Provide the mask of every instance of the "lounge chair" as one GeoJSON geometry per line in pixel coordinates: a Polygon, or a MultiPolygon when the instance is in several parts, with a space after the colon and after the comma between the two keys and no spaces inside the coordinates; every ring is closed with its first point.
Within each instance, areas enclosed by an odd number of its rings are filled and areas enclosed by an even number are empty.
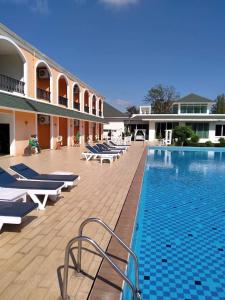
{"type": "Polygon", "coordinates": [[[108,159],[111,163],[117,156],[117,154],[110,153],[110,154],[105,153],[101,153],[95,149],[95,148],[89,145],[86,145],[86,148],[90,151],[88,152],[82,152],[82,155],[86,160],[97,159],[99,158],[101,162],[105,159],[106,160],[108,159]]]}
{"type": "Polygon", "coordinates": [[[10,169],[14,171],[16,173],[22,178],[34,181],[57,181],[64,182],[64,187],[66,188],[74,185],[80,178],[78,175],[70,175],[50,174],[40,174],[29,167],[22,163],[16,165],[10,166],[10,169]]]}
{"type": "Polygon", "coordinates": [[[114,142],[110,141],[109,140],[109,144],[113,145],[111,146],[120,147],[124,147],[128,148],[132,145],[126,144],[115,144],[114,142]]]}
{"type": "Polygon", "coordinates": [[[110,151],[122,151],[120,152],[125,153],[127,149],[126,147],[121,147],[123,146],[119,147],[111,146],[104,142],[102,145],[106,148],[104,149],[108,149],[110,151]]]}
{"type": "Polygon", "coordinates": [[[109,147],[106,146],[107,144],[106,145],[102,144],[96,144],[96,147],[98,147],[99,151],[104,152],[108,152],[118,154],[123,154],[124,152],[124,150],[118,149],[113,148],[115,149],[113,149],[109,147]]]}
{"type": "Polygon", "coordinates": [[[94,145],[96,146],[92,146],[93,150],[99,155],[106,154],[110,155],[114,155],[118,158],[120,157],[121,153],[120,151],[113,152],[111,151],[104,151],[100,150],[98,146],[94,145]]]}
{"type": "Polygon", "coordinates": [[[22,222],[22,218],[33,210],[38,207],[38,204],[34,203],[13,202],[4,201],[6,202],[1,201],[0,204],[0,230],[1,230],[3,225],[6,224],[19,224],[22,222]]]}
{"type": "Polygon", "coordinates": [[[19,189],[27,192],[27,194],[32,198],[33,202],[38,204],[38,208],[42,210],[44,209],[48,198],[48,196],[52,196],[56,197],[60,194],[62,189],[64,186],[64,182],[46,182],[42,181],[22,180],[18,180],[3,169],[0,166],[0,187],[8,188],[13,189],[13,188],[18,190],[19,189]],[[44,199],[42,203],[38,197],[38,195],[44,195],[44,199]]]}

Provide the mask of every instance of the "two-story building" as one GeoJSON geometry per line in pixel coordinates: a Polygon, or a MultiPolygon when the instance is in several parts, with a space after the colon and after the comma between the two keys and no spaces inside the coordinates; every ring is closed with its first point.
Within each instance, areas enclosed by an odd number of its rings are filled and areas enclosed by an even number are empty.
{"type": "Polygon", "coordinates": [[[5,154],[15,155],[22,154],[27,145],[30,136],[36,134],[42,149],[55,149],[57,138],[61,135],[63,146],[72,146],[74,143],[74,138],[79,130],[80,136],[80,143],[83,143],[89,139],[94,140],[97,138],[101,139],[104,121],[103,112],[103,107],[104,97],[98,92],[69,72],[4,26],[0,23],[0,155],[5,154]]]}
{"type": "Polygon", "coordinates": [[[112,115],[112,110],[107,110],[107,117],[113,125],[104,125],[109,130],[121,125],[122,119],[126,128],[129,127],[129,131],[134,136],[138,129],[140,133],[142,129],[145,134],[145,139],[155,143],[158,139],[165,138],[165,132],[174,128],[179,125],[186,125],[192,127],[193,131],[199,136],[201,142],[205,142],[209,140],[214,143],[218,142],[219,138],[224,137],[225,139],[225,114],[217,114],[213,113],[212,106],[216,103],[209,99],[192,93],[184,97],[173,103],[171,113],[165,114],[157,114],[152,111],[151,106],[140,106],[139,110],[139,114],[136,114],[129,118],[127,118],[126,114],[119,113],[115,114],[114,112],[112,115]]]}
{"type": "Polygon", "coordinates": [[[215,143],[219,140],[220,137],[225,137],[225,114],[216,114],[212,113],[212,107],[215,103],[215,102],[207,98],[194,94],[190,94],[186,96],[173,103],[172,112],[168,114],[154,114],[151,109],[151,106],[141,106],[139,114],[132,116],[131,120],[133,127],[139,128],[143,128],[143,122],[148,129],[148,141],[154,141],[160,138],[165,138],[165,130],[169,130],[174,128],[178,125],[186,125],[191,127],[196,134],[200,137],[200,142],[204,142],[209,140],[215,143]]]}

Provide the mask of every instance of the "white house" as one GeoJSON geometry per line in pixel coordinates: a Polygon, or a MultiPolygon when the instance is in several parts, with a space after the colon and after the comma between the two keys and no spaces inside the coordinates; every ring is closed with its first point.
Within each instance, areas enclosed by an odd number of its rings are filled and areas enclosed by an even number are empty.
{"type": "MultiPolygon", "coordinates": [[[[140,106],[139,114],[134,115],[129,119],[124,117],[124,125],[130,127],[130,131],[133,133],[138,129],[145,129],[147,133],[146,135],[146,139],[152,142],[156,141],[160,138],[165,138],[165,131],[172,129],[179,125],[189,125],[199,137],[201,142],[211,141],[214,143],[218,142],[219,138],[224,137],[225,139],[225,114],[216,114],[212,113],[212,106],[216,103],[211,100],[192,93],[184,97],[173,103],[172,112],[168,114],[156,114],[152,111],[151,106],[140,106]]],[[[115,117],[112,122],[116,121],[115,117]]]]}

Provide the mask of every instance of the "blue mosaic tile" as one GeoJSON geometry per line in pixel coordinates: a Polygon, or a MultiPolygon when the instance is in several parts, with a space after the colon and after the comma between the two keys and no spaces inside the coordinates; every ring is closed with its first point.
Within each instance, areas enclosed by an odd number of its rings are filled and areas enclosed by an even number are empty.
{"type": "MultiPolygon", "coordinates": [[[[225,153],[209,151],[185,151],[149,150],[144,176],[136,229],[133,239],[133,248],[139,257],[140,287],[142,291],[142,299],[183,300],[225,300],[225,153]]],[[[130,292],[124,292],[124,300],[130,299],[130,292]]],[[[134,270],[130,268],[129,275],[133,277],[134,270]]]]}

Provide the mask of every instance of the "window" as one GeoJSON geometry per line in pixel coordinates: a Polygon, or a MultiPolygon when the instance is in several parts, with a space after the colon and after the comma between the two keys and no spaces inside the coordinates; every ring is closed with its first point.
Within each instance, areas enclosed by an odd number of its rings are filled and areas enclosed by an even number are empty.
{"type": "Polygon", "coordinates": [[[192,129],[199,138],[208,138],[209,134],[209,123],[186,123],[186,126],[188,126],[192,128],[192,129]]]}
{"type": "Polygon", "coordinates": [[[207,105],[192,104],[190,105],[181,105],[181,110],[180,108],[181,113],[186,113],[190,114],[197,113],[207,113],[207,105]]]}
{"type": "Polygon", "coordinates": [[[173,122],[162,122],[158,123],[158,121],[155,125],[155,138],[159,139],[160,138],[165,138],[165,130],[169,130],[173,129],[180,124],[176,122],[171,123],[173,122]]]}
{"type": "Polygon", "coordinates": [[[178,114],[178,105],[176,104],[174,104],[172,108],[172,113],[174,114],[178,114]]]}
{"type": "Polygon", "coordinates": [[[225,125],[216,125],[215,134],[215,136],[225,136],[225,125]]]}

